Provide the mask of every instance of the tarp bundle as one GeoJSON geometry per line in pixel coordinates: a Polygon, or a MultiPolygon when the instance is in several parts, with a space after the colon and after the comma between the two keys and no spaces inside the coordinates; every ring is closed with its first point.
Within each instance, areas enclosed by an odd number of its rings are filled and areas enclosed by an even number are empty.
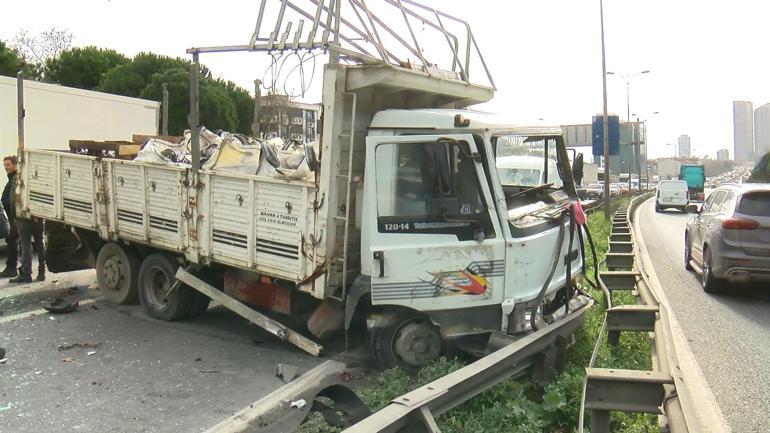
{"type": "MultiPolygon", "coordinates": [[[[254,139],[240,134],[232,134],[221,131],[217,134],[202,128],[200,137],[201,149],[201,167],[206,170],[232,172],[297,180],[312,180],[314,171],[318,169],[318,162],[313,144],[304,144],[294,141],[286,142],[280,138],[274,138],[267,140],[254,139]]],[[[189,167],[191,162],[190,151],[191,135],[189,130],[184,133],[184,140],[178,144],[154,138],[148,139],[134,160],[138,161],[189,167]]]]}

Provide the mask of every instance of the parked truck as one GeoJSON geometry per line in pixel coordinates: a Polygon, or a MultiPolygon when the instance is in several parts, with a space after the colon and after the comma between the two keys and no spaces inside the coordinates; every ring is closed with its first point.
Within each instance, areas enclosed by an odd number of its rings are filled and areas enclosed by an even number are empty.
{"type": "Polygon", "coordinates": [[[705,179],[705,172],[704,165],[684,164],[680,166],[679,175],[679,180],[683,180],[687,182],[688,188],[688,200],[703,201],[705,197],[704,193],[705,179]]]}
{"type": "MultiPolygon", "coordinates": [[[[59,151],[21,149],[21,176],[17,191],[22,216],[46,221],[54,272],[95,266],[104,297],[120,304],[139,299],[150,315],[168,321],[203,313],[211,298],[313,355],[322,353],[322,338],[336,332],[365,331],[374,356],[385,365],[420,366],[439,356],[448,344],[483,335],[498,334],[517,339],[591,304],[574,290],[584,262],[569,211],[578,199],[560,127],[526,127],[466,108],[492,99],[494,89],[467,23],[443,13],[423,15],[423,6],[411,0],[387,3],[405,16],[419,14],[429,28],[456,41],[435,18],[462,24],[467,52],[450,43],[451,68],[443,70],[426,60],[420,66],[394,60],[393,47],[385,47],[368,29],[358,28],[374,45],[374,56],[340,30],[339,2],[307,11],[284,1],[275,28],[282,28],[285,7],[315,20],[310,35],[291,34],[262,36],[258,27],[249,45],[192,49],[191,94],[192,166],[172,166],[78,155],[59,151]],[[329,60],[323,70],[323,125],[317,165],[311,180],[293,180],[201,168],[196,76],[199,55],[210,52],[237,51],[277,52],[290,46],[297,50],[329,50],[329,60]],[[559,184],[502,183],[496,165],[496,149],[502,143],[540,156],[545,174],[556,165],[559,184]],[[307,317],[308,335],[285,326],[277,317],[307,317]],[[486,85],[469,80],[471,56],[480,66],[486,85]],[[265,316],[248,306],[279,314],[265,316]]],[[[364,16],[376,16],[362,3],[350,4],[364,16]]],[[[380,32],[392,30],[376,18],[380,32]]],[[[420,48],[406,44],[409,51],[420,53],[420,48]]]]}

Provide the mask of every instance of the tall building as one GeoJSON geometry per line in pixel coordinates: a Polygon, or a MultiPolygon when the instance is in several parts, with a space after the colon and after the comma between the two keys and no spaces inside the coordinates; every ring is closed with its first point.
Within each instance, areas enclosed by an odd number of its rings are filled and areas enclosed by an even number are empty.
{"type": "Polygon", "coordinates": [[[759,158],[766,153],[770,151],[770,103],[761,106],[754,111],[754,149],[755,157],[759,158]]]}
{"type": "Polygon", "coordinates": [[[678,139],[677,156],[683,158],[689,158],[691,155],[691,148],[690,139],[689,135],[680,135],[678,139]]]}
{"type": "Polygon", "coordinates": [[[753,160],[754,154],[754,113],[752,103],[747,101],[733,101],[733,115],[734,137],[734,150],[733,154],[736,161],[748,161],[753,160]]]}
{"type": "Polygon", "coordinates": [[[728,161],[729,159],[729,150],[727,149],[722,149],[718,151],[717,152],[717,160],[720,161],[728,161]]]}

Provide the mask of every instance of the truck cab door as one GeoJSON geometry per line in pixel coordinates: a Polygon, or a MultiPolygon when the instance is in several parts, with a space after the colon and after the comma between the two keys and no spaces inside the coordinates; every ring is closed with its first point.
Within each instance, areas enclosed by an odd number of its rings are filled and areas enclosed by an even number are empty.
{"type": "Polygon", "coordinates": [[[482,158],[470,134],[447,135],[377,136],[367,137],[362,254],[363,274],[371,276],[371,298],[374,305],[386,304],[407,306],[419,310],[445,310],[501,303],[504,286],[504,240],[484,172],[482,158]]]}

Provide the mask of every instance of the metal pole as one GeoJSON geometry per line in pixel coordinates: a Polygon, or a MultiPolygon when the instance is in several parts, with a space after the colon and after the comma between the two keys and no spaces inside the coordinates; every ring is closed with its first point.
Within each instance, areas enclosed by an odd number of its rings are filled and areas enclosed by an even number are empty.
{"type": "Polygon", "coordinates": [[[605,219],[609,221],[610,215],[610,197],[609,192],[610,180],[610,164],[608,128],[608,114],[607,91],[606,66],[605,41],[604,32],[603,5],[603,0],[599,0],[600,6],[601,36],[602,72],[603,98],[603,139],[604,161],[604,211],[605,219]]]}
{"type": "Polygon", "coordinates": [[[190,66],[190,113],[188,121],[191,134],[191,163],[193,171],[200,169],[200,130],[199,107],[199,85],[198,81],[199,61],[199,56],[196,51],[193,55],[193,61],[190,66]]]}
{"type": "Polygon", "coordinates": [[[24,82],[21,70],[17,75],[17,101],[18,123],[18,152],[17,158],[22,161],[23,157],[23,151],[25,147],[24,120],[25,116],[24,99],[24,92],[23,94],[24,82]]]}
{"type": "Polygon", "coordinates": [[[254,138],[259,138],[260,128],[260,113],[261,85],[261,80],[257,79],[254,82],[255,88],[254,111],[252,129],[252,134],[254,138]]]}
{"type": "MultiPolygon", "coordinates": [[[[647,180],[647,191],[651,190],[650,189],[650,162],[647,158],[647,152],[649,152],[649,148],[650,144],[647,140],[647,118],[644,121],[644,173],[647,180]]],[[[639,184],[640,189],[643,183],[640,179],[639,184]]]]}
{"type": "Polygon", "coordinates": [[[626,82],[627,98],[627,122],[630,122],[630,78],[627,78],[626,82]]]}
{"type": "Polygon", "coordinates": [[[169,99],[168,84],[166,83],[162,83],[162,128],[161,135],[168,136],[168,131],[169,99]]]}

